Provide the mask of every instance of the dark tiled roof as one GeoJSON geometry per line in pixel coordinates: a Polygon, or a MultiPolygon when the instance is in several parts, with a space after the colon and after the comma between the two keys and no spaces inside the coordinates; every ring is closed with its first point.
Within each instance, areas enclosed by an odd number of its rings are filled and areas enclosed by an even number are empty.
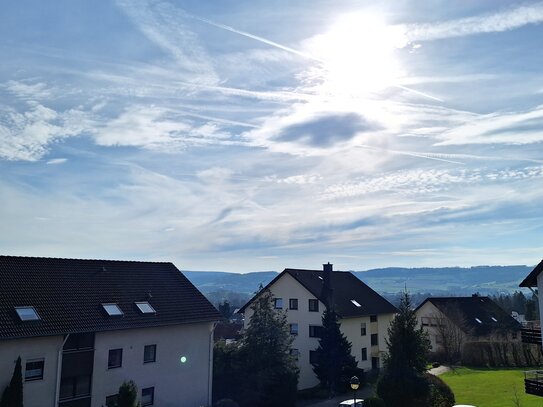
{"type": "Polygon", "coordinates": [[[95,260],[0,256],[0,339],[52,335],[81,332],[89,332],[183,324],[207,321],[214,321],[222,319],[218,312],[209,302],[172,263],[95,260]],[[33,306],[42,320],[21,322],[13,309],[17,306],[33,306]],[[117,303],[125,314],[120,317],[109,317],[102,308],[101,303],[117,303]],[[135,305],[135,301],[148,301],[156,311],[156,314],[142,314],[135,305]]]}
{"type": "Polygon", "coordinates": [[[493,301],[490,298],[482,296],[473,296],[471,297],[435,297],[427,298],[417,309],[427,302],[430,302],[459,327],[465,332],[475,336],[484,336],[496,332],[510,330],[520,330],[520,324],[493,301]],[[477,322],[478,318],[482,323],[477,322]],[[495,322],[492,318],[496,319],[495,322]]]}
{"type": "Polygon", "coordinates": [[[537,278],[539,274],[543,271],[543,260],[542,260],[525,279],[521,282],[519,286],[522,287],[537,287],[537,278]]]}
{"type": "MultiPolygon", "coordinates": [[[[391,313],[396,313],[397,309],[394,306],[350,272],[333,271],[331,274],[331,286],[333,289],[333,299],[336,312],[340,317],[344,318],[391,313]],[[362,306],[358,308],[351,300],[354,300],[362,306]]],[[[327,301],[323,292],[324,278],[324,271],[314,270],[293,269],[287,268],[266,286],[265,288],[269,287],[285,274],[289,274],[295,279],[312,294],[322,302],[326,304],[327,301]]],[[[253,300],[252,298],[239,312],[243,312],[253,300]]]]}

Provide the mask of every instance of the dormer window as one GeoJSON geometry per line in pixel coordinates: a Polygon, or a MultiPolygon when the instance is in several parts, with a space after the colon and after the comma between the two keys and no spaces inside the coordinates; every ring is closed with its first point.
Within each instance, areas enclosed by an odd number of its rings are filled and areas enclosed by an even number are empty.
{"type": "Polygon", "coordinates": [[[357,307],[360,307],[358,308],[362,307],[361,304],[356,301],[357,300],[351,299],[351,301],[350,299],[351,303],[357,307]]]}
{"type": "Polygon", "coordinates": [[[104,309],[109,316],[120,316],[124,315],[124,314],[120,308],[116,303],[110,303],[106,304],[102,304],[103,309],[104,309]]]}
{"type": "Polygon", "coordinates": [[[155,309],[147,302],[146,301],[144,302],[137,302],[135,303],[141,313],[146,314],[152,314],[156,313],[155,309]]]}
{"type": "Polygon", "coordinates": [[[15,307],[15,311],[16,311],[21,321],[28,321],[39,320],[41,319],[34,307],[30,306],[25,306],[21,307],[15,307]]]}

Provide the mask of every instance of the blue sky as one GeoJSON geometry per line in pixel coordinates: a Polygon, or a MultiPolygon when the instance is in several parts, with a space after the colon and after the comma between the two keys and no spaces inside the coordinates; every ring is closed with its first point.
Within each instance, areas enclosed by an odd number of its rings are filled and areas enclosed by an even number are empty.
{"type": "Polygon", "coordinates": [[[123,0],[107,2],[47,1],[5,2],[0,15],[0,196],[1,250],[3,254],[173,261],[180,269],[237,271],[280,270],[286,267],[318,268],[329,260],[338,269],[364,269],[389,266],[465,266],[483,264],[536,264],[543,255],[543,71],[543,2],[495,1],[388,1],[185,1],[123,0]]]}

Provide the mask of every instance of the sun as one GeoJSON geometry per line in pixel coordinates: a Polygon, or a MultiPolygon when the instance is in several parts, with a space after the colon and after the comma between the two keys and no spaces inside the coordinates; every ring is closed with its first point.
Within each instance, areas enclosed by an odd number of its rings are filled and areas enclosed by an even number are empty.
{"type": "Polygon", "coordinates": [[[407,40],[400,26],[387,25],[378,15],[363,13],[352,13],[339,18],[326,33],[315,36],[307,44],[310,53],[322,62],[321,72],[322,90],[328,93],[358,95],[378,91],[398,83],[399,78],[403,76],[402,67],[397,57],[398,49],[407,46],[407,40]]]}

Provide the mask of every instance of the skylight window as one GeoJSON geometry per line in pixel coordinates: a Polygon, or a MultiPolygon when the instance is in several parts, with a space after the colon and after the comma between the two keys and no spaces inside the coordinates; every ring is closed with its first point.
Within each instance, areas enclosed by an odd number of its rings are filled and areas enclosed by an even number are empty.
{"type": "Polygon", "coordinates": [[[102,304],[102,306],[106,312],[109,316],[121,316],[124,314],[118,305],[114,303],[110,303],[108,304],[102,304]]]}
{"type": "Polygon", "coordinates": [[[147,302],[137,302],[135,303],[139,310],[144,314],[151,314],[156,313],[155,309],[147,302]]]}
{"type": "Polygon", "coordinates": [[[323,277],[322,276],[318,276],[319,279],[322,280],[323,280],[323,277]]]}
{"type": "Polygon", "coordinates": [[[15,309],[21,321],[28,321],[39,320],[41,319],[34,308],[34,307],[30,306],[27,306],[23,307],[15,307],[15,309]]]}
{"type": "Polygon", "coordinates": [[[491,317],[491,318],[494,322],[498,322],[498,321],[495,317],[491,317]]]}
{"type": "Polygon", "coordinates": [[[479,322],[477,323],[482,324],[482,322],[479,318],[475,318],[476,322],[479,322]]]}
{"type": "Polygon", "coordinates": [[[355,300],[353,299],[350,300],[355,306],[360,308],[361,306],[362,305],[355,300]]]}

